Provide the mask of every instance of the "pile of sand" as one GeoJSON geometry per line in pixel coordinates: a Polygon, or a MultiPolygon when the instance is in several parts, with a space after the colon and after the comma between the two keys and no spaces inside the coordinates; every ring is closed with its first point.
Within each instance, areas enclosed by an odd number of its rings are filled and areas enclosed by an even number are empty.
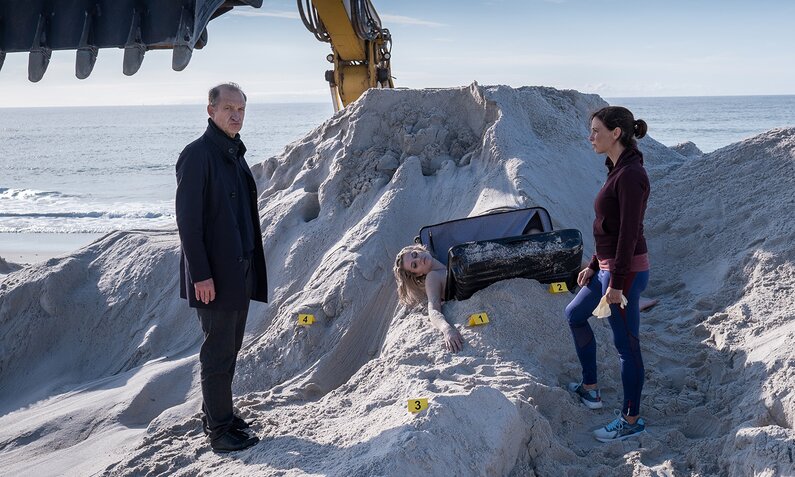
{"type": "Polygon", "coordinates": [[[499,282],[465,301],[445,303],[444,314],[460,328],[467,344],[461,354],[449,354],[421,311],[398,308],[390,269],[396,252],[425,225],[505,206],[542,206],[549,210],[556,228],[578,228],[584,232],[586,254],[591,252],[592,200],[605,177],[604,164],[587,143],[589,113],[606,104],[596,96],[544,88],[472,87],[415,91],[372,91],[275,157],[255,167],[271,288],[271,305],[253,305],[234,389],[241,415],[255,420],[261,444],[228,457],[212,454],[200,430],[197,378],[198,322],[177,295],[178,244],[174,231],[117,232],[72,255],[0,277],[0,467],[13,474],[195,475],[205,472],[221,475],[787,475],[793,473],[795,402],[792,391],[794,350],[792,227],[785,219],[793,201],[795,129],[776,130],[706,155],[684,156],[648,138],[640,142],[654,187],[646,220],[653,267],[648,294],[662,303],[642,317],[641,339],[647,373],[642,409],[650,431],[636,439],[606,445],[595,442],[588,431],[610,420],[621,399],[621,382],[608,323],[594,319],[605,410],[588,411],[563,388],[579,377],[579,367],[562,311],[571,295],[550,294],[536,281],[518,279],[499,282]],[[406,410],[410,398],[428,398],[429,409],[414,415],[406,410]],[[464,327],[470,313],[488,312],[489,325],[464,327]],[[318,321],[308,328],[296,325],[297,313],[313,313],[318,321]]]}
{"type": "Polygon", "coordinates": [[[0,257],[0,275],[9,273],[18,270],[22,267],[19,264],[5,260],[3,257],[0,257]]]}

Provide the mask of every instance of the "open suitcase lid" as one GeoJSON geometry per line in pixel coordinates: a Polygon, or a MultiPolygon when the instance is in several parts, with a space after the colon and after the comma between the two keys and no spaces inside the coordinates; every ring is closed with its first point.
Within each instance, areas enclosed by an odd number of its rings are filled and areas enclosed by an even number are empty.
{"type": "Polygon", "coordinates": [[[549,213],[542,207],[533,207],[500,212],[488,213],[484,215],[459,219],[428,226],[421,228],[416,241],[428,247],[435,258],[447,266],[448,252],[451,247],[468,242],[497,239],[522,235],[532,233],[534,229],[540,232],[548,232],[553,230],[549,213]]]}

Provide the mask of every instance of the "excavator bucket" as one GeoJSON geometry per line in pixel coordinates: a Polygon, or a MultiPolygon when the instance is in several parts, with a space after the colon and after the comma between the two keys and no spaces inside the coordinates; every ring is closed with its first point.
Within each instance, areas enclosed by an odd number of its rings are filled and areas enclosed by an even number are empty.
{"type": "Polygon", "coordinates": [[[210,20],[239,6],[261,7],[262,0],[67,0],[61,1],[39,0],[0,0],[0,69],[7,53],[29,52],[28,78],[33,82],[39,81],[46,71],[53,50],[76,50],[76,77],[83,79],[89,76],[97,59],[99,48],[124,48],[123,73],[131,76],[140,68],[145,52],[152,49],[173,49],[172,68],[178,72],[188,66],[194,48],[202,48],[207,41],[206,27],[210,20]]]}

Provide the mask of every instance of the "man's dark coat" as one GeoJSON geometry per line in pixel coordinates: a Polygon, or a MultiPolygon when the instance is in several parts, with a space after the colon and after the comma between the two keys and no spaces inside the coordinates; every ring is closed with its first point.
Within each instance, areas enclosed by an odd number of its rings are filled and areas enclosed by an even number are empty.
{"type": "Polygon", "coordinates": [[[209,120],[208,128],[200,138],[185,147],[179,157],[176,167],[177,182],[176,213],[182,252],[180,264],[180,297],[188,299],[190,306],[220,310],[237,311],[248,309],[249,299],[267,302],[267,280],[261,230],[257,206],[257,193],[255,181],[245,161],[241,159],[247,183],[253,229],[256,234],[251,269],[255,276],[255,285],[251,297],[245,296],[245,281],[243,247],[238,224],[238,214],[239,202],[236,195],[238,188],[238,157],[243,155],[245,148],[237,135],[235,139],[230,138],[209,120]],[[194,283],[213,278],[216,295],[216,299],[207,304],[196,299],[194,283]]]}

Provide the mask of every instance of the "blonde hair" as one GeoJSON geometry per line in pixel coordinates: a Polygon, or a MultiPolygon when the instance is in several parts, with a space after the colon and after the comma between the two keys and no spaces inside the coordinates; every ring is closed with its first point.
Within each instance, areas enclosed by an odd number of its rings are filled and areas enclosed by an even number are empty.
{"type": "Polygon", "coordinates": [[[429,252],[428,248],[420,244],[415,244],[404,247],[397,254],[393,270],[397,286],[398,299],[401,304],[412,307],[422,303],[427,297],[425,290],[425,275],[416,275],[404,269],[402,265],[404,256],[412,251],[425,252],[429,252]]]}

